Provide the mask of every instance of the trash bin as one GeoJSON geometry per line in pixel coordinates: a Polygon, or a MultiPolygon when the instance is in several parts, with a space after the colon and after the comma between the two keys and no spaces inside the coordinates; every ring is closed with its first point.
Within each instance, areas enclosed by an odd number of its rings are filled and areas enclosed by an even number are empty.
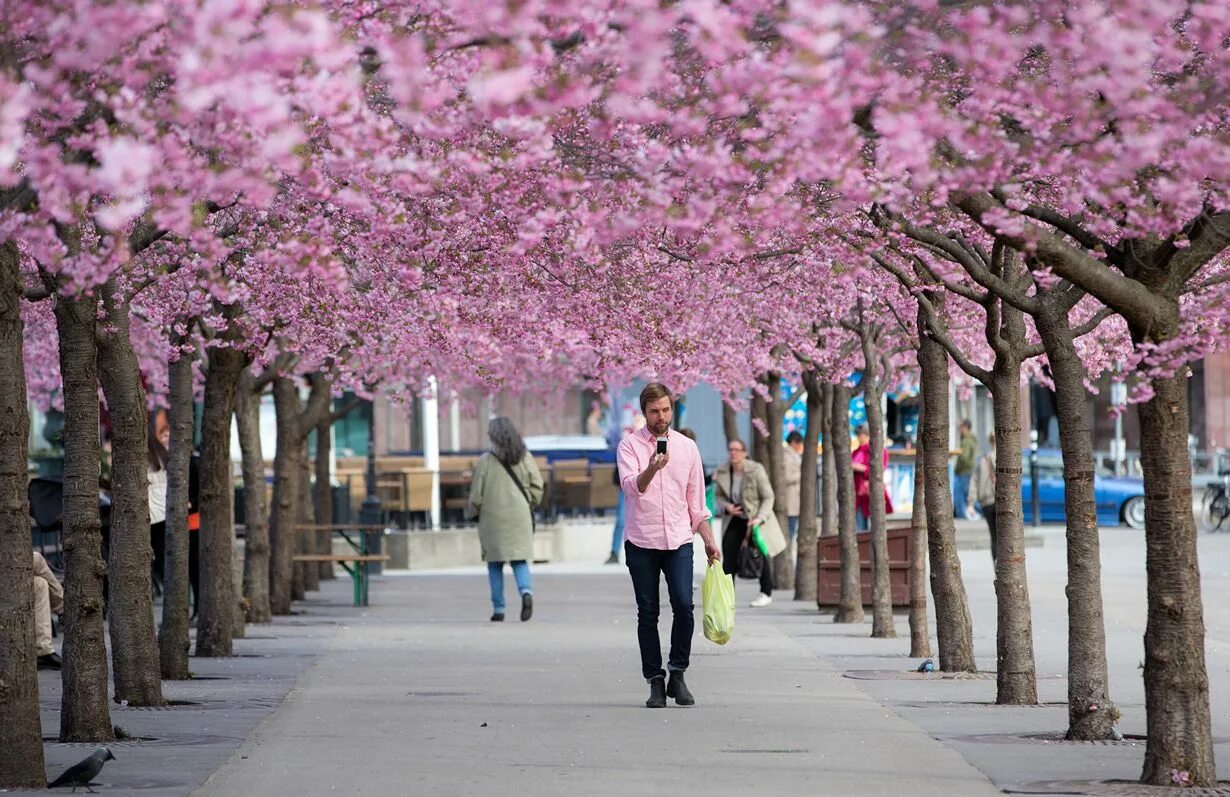
{"type": "MultiPolygon", "coordinates": [[[[896,607],[909,607],[909,574],[914,553],[912,524],[906,525],[890,525],[887,530],[887,541],[892,605],[896,607]]],[[[818,556],[817,602],[820,607],[836,606],[840,603],[841,585],[840,536],[819,537],[818,556]]],[[[872,602],[871,532],[857,533],[860,568],[860,581],[863,605],[870,606],[872,602]]]]}

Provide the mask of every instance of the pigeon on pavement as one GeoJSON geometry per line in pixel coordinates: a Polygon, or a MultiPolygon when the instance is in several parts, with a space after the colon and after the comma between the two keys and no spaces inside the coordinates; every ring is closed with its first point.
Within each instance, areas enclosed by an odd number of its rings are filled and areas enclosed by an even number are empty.
{"type": "Polygon", "coordinates": [[[74,793],[77,787],[84,787],[91,793],[95,793],[90,787],[91,782],[101,771],[106,761],[116,759],[108,748],[100,746],[96,748],[89,757],[68,768],[65,772],[48,786],[52,788],[71,786],[74,793]]]}

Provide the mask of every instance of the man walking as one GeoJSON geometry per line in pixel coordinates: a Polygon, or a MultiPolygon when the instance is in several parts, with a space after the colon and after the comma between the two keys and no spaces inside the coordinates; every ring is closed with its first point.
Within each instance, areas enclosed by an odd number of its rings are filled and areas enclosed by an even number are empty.
{"type": "Polygon", "coordinates": [[[960,452],[954,465],[953,496],[954,516],[959,519],[964,519],[966,509],[970,502],[968,494],[971,478],[975,464],[977,443],[972,431],[972,423],[966,418],[959,424],[960,436],[960,452]]]}
{"type": "Polygon", "coordinates": [[[625,560],[632,580],[638,611],[637,629],[643,676],[650,685],[649,708],[664,708],[668,696],[684,707],[695,702],[683,678],[689,664],[694,625],[693,608],[693,536],[700,533],[709,564],[722,558],[708,523],[703,471],[698,448],[693,441],[670,428],[674,410],[670,391],[661,383],[650,383],[641,391],[640,406],[647,425],[623,438],[618,448],[618,465],[625,502],[625,560]],[[660,574],[665,576],[673,617],[668,664],[670,680],[666,683],[658,631],[660,574]]]}

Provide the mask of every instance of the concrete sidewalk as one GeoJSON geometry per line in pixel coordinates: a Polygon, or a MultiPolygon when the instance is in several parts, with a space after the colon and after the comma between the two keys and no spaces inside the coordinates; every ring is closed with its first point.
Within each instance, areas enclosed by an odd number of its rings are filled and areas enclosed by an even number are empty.
{"type": "MultiPolygon", "coordinates": [[[[870,623],[840,626],[783,590],[765,610],[746,608],[755,586],[741,581],[735,638],[723,648],[695,635],[690,680],[698,706],[647,711],[635,640],[635,612],[625,568],[595,564],[548,565],[535,568],[536,613],[531,623],[490,624],[485,572],[481,567],[438,574],[391,574],[373,580],[371,608],[351,607],[349,580],[333,581],[270,626],[251,626],[231,660],[192,659],[196,681],[163,684],[167,697],[184,702],[158,710],[113,706],[112,720],[138,739],[120,741],[96,788],[102,794],[175,795],[478,794],[511,787],[524,794],[859,795],[1154,794],[1133,784],[1143,761],[1144,743],[1065,743],[1058,738],[1066,726],[1066,581],[1062,529],[1042,529],[1046,545],[1028,553],[1040,700],[1038,707],[995,707],[993,677],[957,678],[912,672],[905,616],[896,617],[899,639],[869,639],[870,623]]],[[[1140,663],[1145,615],[1143,534],[1110,528],[1102,534],[1105,603],[1112,692],[1126,734],[1145,733],[1140,663]]],[[[1224,771],[1230,764],[1230,589],[1230,533],[1200,537],[1215,748],[1224,771]]],[[[973,549],[962,554],[979,663],[986,671],[994,668],[995,603],[989,554],[973,549]]],[[[40,672],[45,734],[54,739],[59,719],[59,673],[40,672]]],[[[86,755],[92,746],[47,742],[50,776],[86,755]]]]}
{"type": "Polygon", "coordinates": [[[286,702],[198,793],[204,795],[302,794],[420,794],[465,795],[506,792],[540,795],[672,794],[991,795],[999,791],[955,752],[897,714],[887,709],[777,626],[782,614],[798,618],[800,608],[785,602],[777,613],[740,608],[733,643],[721,648],[696,635],[690,681],[698,706],[647,711],[636,649],[634,610],[626,570],[613,567],[582,575],[536,574],[536,614],[531,622],[490,623],[483,575],[386,577],[373,586],[373,607],[335,636],[330,649],[298,683],[286,702]]]}

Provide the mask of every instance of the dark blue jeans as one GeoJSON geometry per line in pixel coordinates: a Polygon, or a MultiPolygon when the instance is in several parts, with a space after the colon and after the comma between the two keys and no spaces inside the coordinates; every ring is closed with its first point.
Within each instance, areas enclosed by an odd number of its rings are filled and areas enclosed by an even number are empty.
{"type": "Polygon", "coordinates": [[[647,681],[663,676],[661,648],[658,631],[660,604],[659,573],[664,574],[673,615],[668,667],[670,671],[684,672],[689,666],[691,642],[694,630],[693,601],[693,546],[690,542],[675,550],[662,550],[642,548],[625,541],[625,561],[632,579],[638,609],[638,624],[637,629],[643,675],[647,681]]]}

